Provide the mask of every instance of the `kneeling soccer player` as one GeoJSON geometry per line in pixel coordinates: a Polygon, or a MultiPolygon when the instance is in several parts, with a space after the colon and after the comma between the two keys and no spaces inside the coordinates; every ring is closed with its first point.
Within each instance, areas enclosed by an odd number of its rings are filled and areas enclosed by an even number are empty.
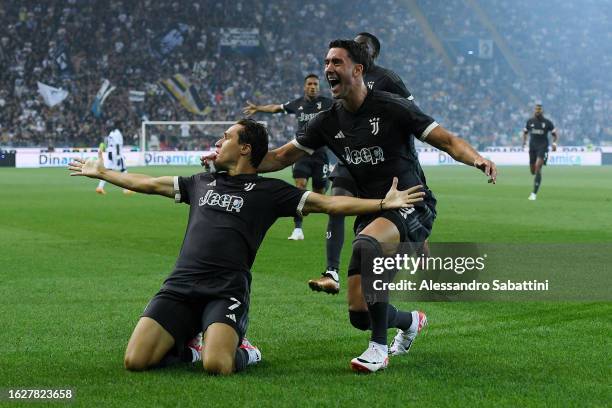
{"type": "Polygon", "coordinates": [[[144,370],[180,361],[192,361],[200,359],[187,346],[189,341],[200,332],[204,332],[204,345],[200,356],[207,373],[228,374],[243,370],[247,365],[257,363],[261,358],[259,351],[244,339],[247,328],[251,277],[250,270],[259,247],[267,231],[277,218],[319,212],[351,215],[374,213],[382,210],[409,207],[422,200],[423,193],[417,191],[422,186],[416,186],[404,191],[397,191],[395,178],[385,198],[364,200],[350,197],[330,197],[298,189],[281,180],[259,177],[255,171],[268,150],[268,135],[264,126],[248,119],[242,119],[230,127],[216,144],[215,173],[202,173],[187,177],[155,177],[111,171],[104,168],[101,153],[98,160],[83,161],[78,159],[68,165],[72,175],[102,179],[118,186],[142,193],[162,195],[190,205],[190,212],[183,244],[173,272],[147,306],[132,335],[125,354],[125,367],[129,370],[144,370]]]}

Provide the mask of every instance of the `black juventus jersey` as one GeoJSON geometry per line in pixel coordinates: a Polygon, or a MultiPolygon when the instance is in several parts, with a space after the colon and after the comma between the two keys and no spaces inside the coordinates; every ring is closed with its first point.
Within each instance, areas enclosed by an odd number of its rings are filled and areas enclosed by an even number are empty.
{"type": "MultiPolygon", "coordinates": [[[[294,114],[297,116],[298,122],[298,133],[302,130],[307,122],[321,112],[321,111],[329,109],[333,103],[332,99],[322,96],[318,96],[310,101],[305,97],[301,97],[281,105],[285,113],[294,114]]],[[[313,155],[328,162],[326,148],[318,149],[313,155]]]]}
{"type": "Polygon", "coordinates": [[[164,285],[183,286],[187,283],[193,283],[218,292],[248,289],[251,280],[250,271],[258,249],[267,231],[277,218],[293,216],[301,211],[308,193],[277,179],[260,177],[256,175],[246,175],[230,176],[225,173],[201,173],[188,177],[175,177],[175,201],[190,204],[188,223],[181,250],[173,272],[164,285]]]}
{"type": "Polygon", "coordinates": [[[307,122],[321,112],[330,108],[333,103],[332,99],[322,96],[318,96],[309,101],[306,97],[301,97],[285,103],[281,105],[285,113],[296,115],[298,122],[298,131],[301,131],[307,122]]]}
{"type": "Polygon", "coordinates": [[[528,132],[530,136],[529,139],[529,148],[533,150],[533,149],[537,149],[548,148],[549,143],[548,138],[548,133],[555,128],[553,122],[543,116],[539,118],[534,116],[527,121],[525,127],[524,131],[528,132]]]}
{"type": "Polygon", "coordinates": [[[405,85],[400,77],[393,71],[376,65],[372,65],[364,77],[364,82],[369,90],[376,90],[388,92],[399,95],[410,100],[414,99],[412,95],[405,85]]]}
{"type": "Polygon", "coordinates": [[[361,107],[354,113],[346,111],[340,101],[335,102],[331,109],[318,115],[306,125],[294,142],[296,146],[310,153],[315,149],[325,145],[345,164],[356,182],[360,198],[383,198],[388,190],[394,176],[399,178],[398,188],[405,189],[421,183],[425,186],[426,203],[431,206],[435,206],[435,200],[422,178],[416,150],[414,144],[414,137],[425,140],[430,131],[438,125],[432,118],[422,112],[411,100],[387,92],[369,91],[361,107]]]}

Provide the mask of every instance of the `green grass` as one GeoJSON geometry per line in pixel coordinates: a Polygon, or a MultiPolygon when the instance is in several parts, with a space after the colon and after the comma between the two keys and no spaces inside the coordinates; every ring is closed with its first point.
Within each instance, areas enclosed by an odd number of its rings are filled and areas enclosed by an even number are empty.
{"type": "MultiPolygon", "coordinates": [[[[530,302],[526,303],[421,303],[431,322],[428,334],[418,339],[409,355],[392,359],[388,371],[367,377],[350,372],[347,362],[364,349],[368,335],[352,328],[348,322],[344,295],[333,297],[309,292],[305,280],[318,275],[325,266],[324,232],[327,218],[316,214],[305,219],[305,242],[287,242],[292,220],[282,219],[271,228],[260,250],[253,271],[253,290],[249,338],[263,350],[263,363],[239,375],[224,378],[206,376],[201,369],[180,367],[143,373],[127,373],[122,366],[124,348],[141,311],[172,268],[183,237],[189,208],[161,197],[125,196],[111,185],[105,197],[94,194],[95,180],[69,178],[63,169],[28,170],[0,169],[0,388],[75,388],[78,406],[390,406],[532,406],[606,406],[612,400],[610,359],[611,303],[530,302]]],[[[542,189],[536,202],[526,201],[533,181],[525,168],[501,168],[498,185],[489,185],[472,168],[426,168],[429,185],[437,193],[439,213],[431,239],[436,242],[569,243],[612,242],[612,168],[545,168],[542,189]]],[[[129,169],[154,174],[191,174],[196,168],[129,169]]],[[[343,271],[348,258],[348,242],[343,253],[343,271]]]]}

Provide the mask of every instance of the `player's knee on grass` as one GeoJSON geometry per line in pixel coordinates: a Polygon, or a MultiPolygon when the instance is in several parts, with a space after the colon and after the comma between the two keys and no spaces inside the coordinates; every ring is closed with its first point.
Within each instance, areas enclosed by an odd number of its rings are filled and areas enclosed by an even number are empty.
{"type": "Polygon", "coordinates": [[[204,341],[203,366],[205,371],[211,374],[218,375],[227,375],[234,372],[235,358],[236,350],[238,346],[239,336],[233,327],[223,323],[214,323],[209,326],[204,335],[204,341]]]}
{"type": "Polygon", "coordinates": [[[203,358],[203,366],[205,371],[210,374],[217,375],[228,375],[234,373],[234,360],[236,351],[234,350],[230,352],[211,349],[206,344],[206,349],[203,358]]]}
{"type": "Polygon", "coordinates": [[[365,331],[370,329],[370,319],[368,311],[355,311],[349,310],[349,317],[351,325],[357,329],[365,331]]]}
{"type": "Polygon", "coordinates": [[[139,320],[128,343],[124,357],[124,366],[127,370],[134,371],[141,371],[146,370],[160,362],[167,353],[174,345],[174,339],[161,325],[151,318],[144,317],[139,320]]]}

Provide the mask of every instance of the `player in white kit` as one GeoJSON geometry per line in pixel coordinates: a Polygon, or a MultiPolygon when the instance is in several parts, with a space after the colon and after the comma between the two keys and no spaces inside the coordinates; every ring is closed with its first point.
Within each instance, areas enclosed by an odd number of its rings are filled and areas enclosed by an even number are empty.
{"type": "MultiPolygon", "coordinates": [[[[127,169],[125,165],[125,159],[122,153],[123,145],[123,137],[118,125],[116,124],[110,128],[113,129],[106,138],[106,144],[102,143],[99,148],[105,152],[104,159],[104,164],[106,168],[122,172],[127,172],[127,169]]],[[[104,189],[105,181],[101,179],[95,191],[99,194],[105,195],[106,193],[104,189]]],[[[126,194],[132,194],[135,192],[125,189],[122,191],[126,194]]]]}

